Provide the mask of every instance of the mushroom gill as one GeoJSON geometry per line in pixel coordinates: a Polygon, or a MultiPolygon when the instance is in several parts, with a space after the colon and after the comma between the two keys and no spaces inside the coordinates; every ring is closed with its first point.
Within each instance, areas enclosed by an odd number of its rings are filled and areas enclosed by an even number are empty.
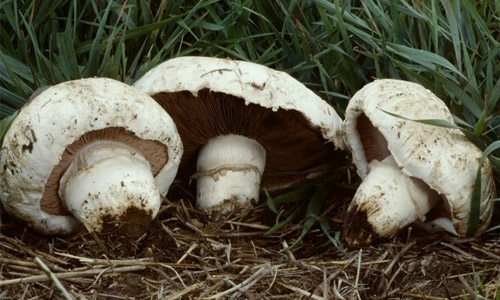
{"type": "Polygon", "coordinates": [[[362,113],[357,119],[356,128],[359,134],[360,138],[363,148],[367,163],[368,163],[375,159],[379,161],[383,161],[387,157],[391,155],[390,151],[388,149],[388,144],[386,140],[379,130],[374,126],[366,115],[362,113]]]}
{"type": "Polygon", "coordinates": [[[281,185],[288,180],[296,181],[297,174],[304,174],[304,178],[310,172],[320,172],[332,167],[341,165],[342,161],[336,155],[332,155],[336,147],[331,143],[326,144],[319,129],[313,128],[300,112],[292,110],[288,111],[281,109],[275,111],[252,103],[246,104],[244,99],[231,95],[203,89],[197,92],[197,96],[187,91],[169,93],[163,92],[152,96],[169,114],[175,122],[184,146],[184,154],[179,168],[178,177],[185,180],[190,178],[196,171],[196,157],[201,147],[207,143],[209,139],[222,135],[235,134],[254,139],[265,148],[267,155],[264,174],[262,178],[261,186],[271,188],[277,184],[281,185]]]}

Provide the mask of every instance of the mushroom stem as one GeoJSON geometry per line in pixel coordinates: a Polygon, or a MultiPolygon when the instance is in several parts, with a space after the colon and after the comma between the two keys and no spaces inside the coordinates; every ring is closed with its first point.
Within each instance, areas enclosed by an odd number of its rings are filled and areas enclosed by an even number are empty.
{"type": "Polygon", "coordinates": [[[60,179],[59,195],[71,213],[91,231],[99,233],[111,230],[118,230],[131,236],[141,235],[147,228],[158,211],[162,201],[148,162],[141,152],[120,142],[112,141],[95,141],[80,149],[75,155],[68,168],[60,179]]]}
{"type": "Polygon", "coordinates": [[[348,209],[349,219],[353,221],[345,225],[344,235],[349,244],[355,246],[361,246],[368,245],[377,238],[390,237],[406,226],[416,221],[425,221],[425,216],[440,200],[439,195],[422,181],[408,176],[401,171],[390,155],[382,161],[373,160],[368,164],[369,172],[359,187],[348,209]]]}
{"type": "Polygon", "coordinates": [[[265,167],[266,157],[266,151],[256,140],[239,135],[230,134],[212,138],[203,146],[198,155],[197,168],[197,172],[194,176],[197,180],[197,204],[198,208],[212,211],[217,211],[223,214],[228,213],[236,207],[245,208],[251,207],[253,202],[258,201],[261,177],[265,167]]]}

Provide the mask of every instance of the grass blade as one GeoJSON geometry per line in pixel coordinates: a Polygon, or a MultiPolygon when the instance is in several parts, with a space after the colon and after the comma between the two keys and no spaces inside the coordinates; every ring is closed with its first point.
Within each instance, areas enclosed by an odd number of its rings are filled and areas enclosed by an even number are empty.
{"type": "Polygon", "coordinates": [[[481,200],[482,180],[481,169],[482,163],[480,165],[477,172],[476,179],[474,185],[470,207],[470,211],[467,230],[466,235],[468,237],[473,237],[476,233],[477,229],[479,225],[480,211],[481,200]]]}
{"type": "Polygon", "coordinates": [[[482,178],[481,171],[484,160],[496,150],[500,149],[500,141],[496,141],[487,147],[484,151],[479,163],[479,167],[477,171],[476,179],[474,185],[471,202],[469,219],[468,223],[468,227],[466,235],[470,237],[474,236],[476,232],[479,225],[480,212],[481,198],[482,182],[482,178]]]}
{"type": "Polygon", "coordinates": [[[10,127],[10,126],[16,117],[18,113],[19,112],[15,112],[15,113],[8,117],[4,118],[0,120],[0,145],[4,144],[3,143],[3,140],[5,136],[5,135],[10,127]]]}
{"type": "Polygon", "coordinates": [[[292,245],[287,248],[280,250],[283,251],[292,251],[297,248],[302,240],[312,227],[318,221],[321,214],[321,209],[326,199],[333,188],[333,185],[328,182],[322,184],[317,187],[315,192],[309,202],[307,208],[306,215],[306,219],[303,225],[301,233],[292,245]]]}

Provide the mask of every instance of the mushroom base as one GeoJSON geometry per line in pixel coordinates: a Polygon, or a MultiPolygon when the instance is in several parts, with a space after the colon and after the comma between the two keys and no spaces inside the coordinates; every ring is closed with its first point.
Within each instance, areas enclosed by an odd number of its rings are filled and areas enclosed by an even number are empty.
{"type": "Polygon", "coordinates": [[[237,208],[250,208],[254,203],[258,201],[261,177],[264,170],[266,158],[266,151],[259,143],[252,139],[243,136],[230,134],[210,139],[206,145],[201,149],[198,156],[197,173],[192,177],[197,178],[197,205],[199,209],[226,214],[237,208]]]}
{"type": "Polygon", "coordinates": [[[383,161],[374,160],[369,163],[369,172],[359,187],[349,207],[344,230],[344,236],[349,245],[358,247],[368,245],[378,238],[385,237],[390,237],[406,226],[416,221],[424,222],[427,214],[440,200],[439,195],[424,183],[417,179],[409,177],[400,170],[390,156],[383,161]]]}
{"type": "Polygon", "coordinates": [[[59,191],[59,195],[64,201],[68,209],[89,231],[99,233],[112,231],[130,236],[138,236],[146,231],[151,221],[158,212],[162,201],[148,162],[140,152],[119,142],[101,141],[90,143],[76,153],[75,157],[61,179],[59,191]],[[129,218],[131,210],[140,218],[129,218]]]}

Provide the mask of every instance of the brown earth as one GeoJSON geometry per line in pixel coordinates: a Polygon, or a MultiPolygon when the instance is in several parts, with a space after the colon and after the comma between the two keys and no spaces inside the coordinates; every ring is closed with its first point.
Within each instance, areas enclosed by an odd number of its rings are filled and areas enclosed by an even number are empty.
{"type": "MultiPolygon", "coordinates": [[[[189,202],[182,200],[171,202],[165,199],[165,204],[147,234],[135,241],[133,249],[123,249],[122,241],[108,240],[104,237],[98,242],[88,233],[65,237],[46,237],[29,230],[5,214],[1,215],[0,246],[0,299],[496,299],[500,299],[500,230],[489,232],[474,240],[460,240],[445,234],[425,234],[411,227],[394,238],[362,249],[343,249],[335,247],[316,223],[294,251],[283,250],[297,239],[303,229],[303,221],[298,219],[268,237],[264,233],[277,222],[278,216],[266,208],[258,208],[244,216],[236,216],[218,221],[210,221],[207,216],[193,208],[189,202]],[[58,280],[50,279],[48,275],[55,276],[58,280]]],[[[331,196],[324,210],[332,226],[330,234],[340,231],[349,197],[341,199],[331,196]]],[[[498,204],[492,225],[500,224],[498,204]]]]}

